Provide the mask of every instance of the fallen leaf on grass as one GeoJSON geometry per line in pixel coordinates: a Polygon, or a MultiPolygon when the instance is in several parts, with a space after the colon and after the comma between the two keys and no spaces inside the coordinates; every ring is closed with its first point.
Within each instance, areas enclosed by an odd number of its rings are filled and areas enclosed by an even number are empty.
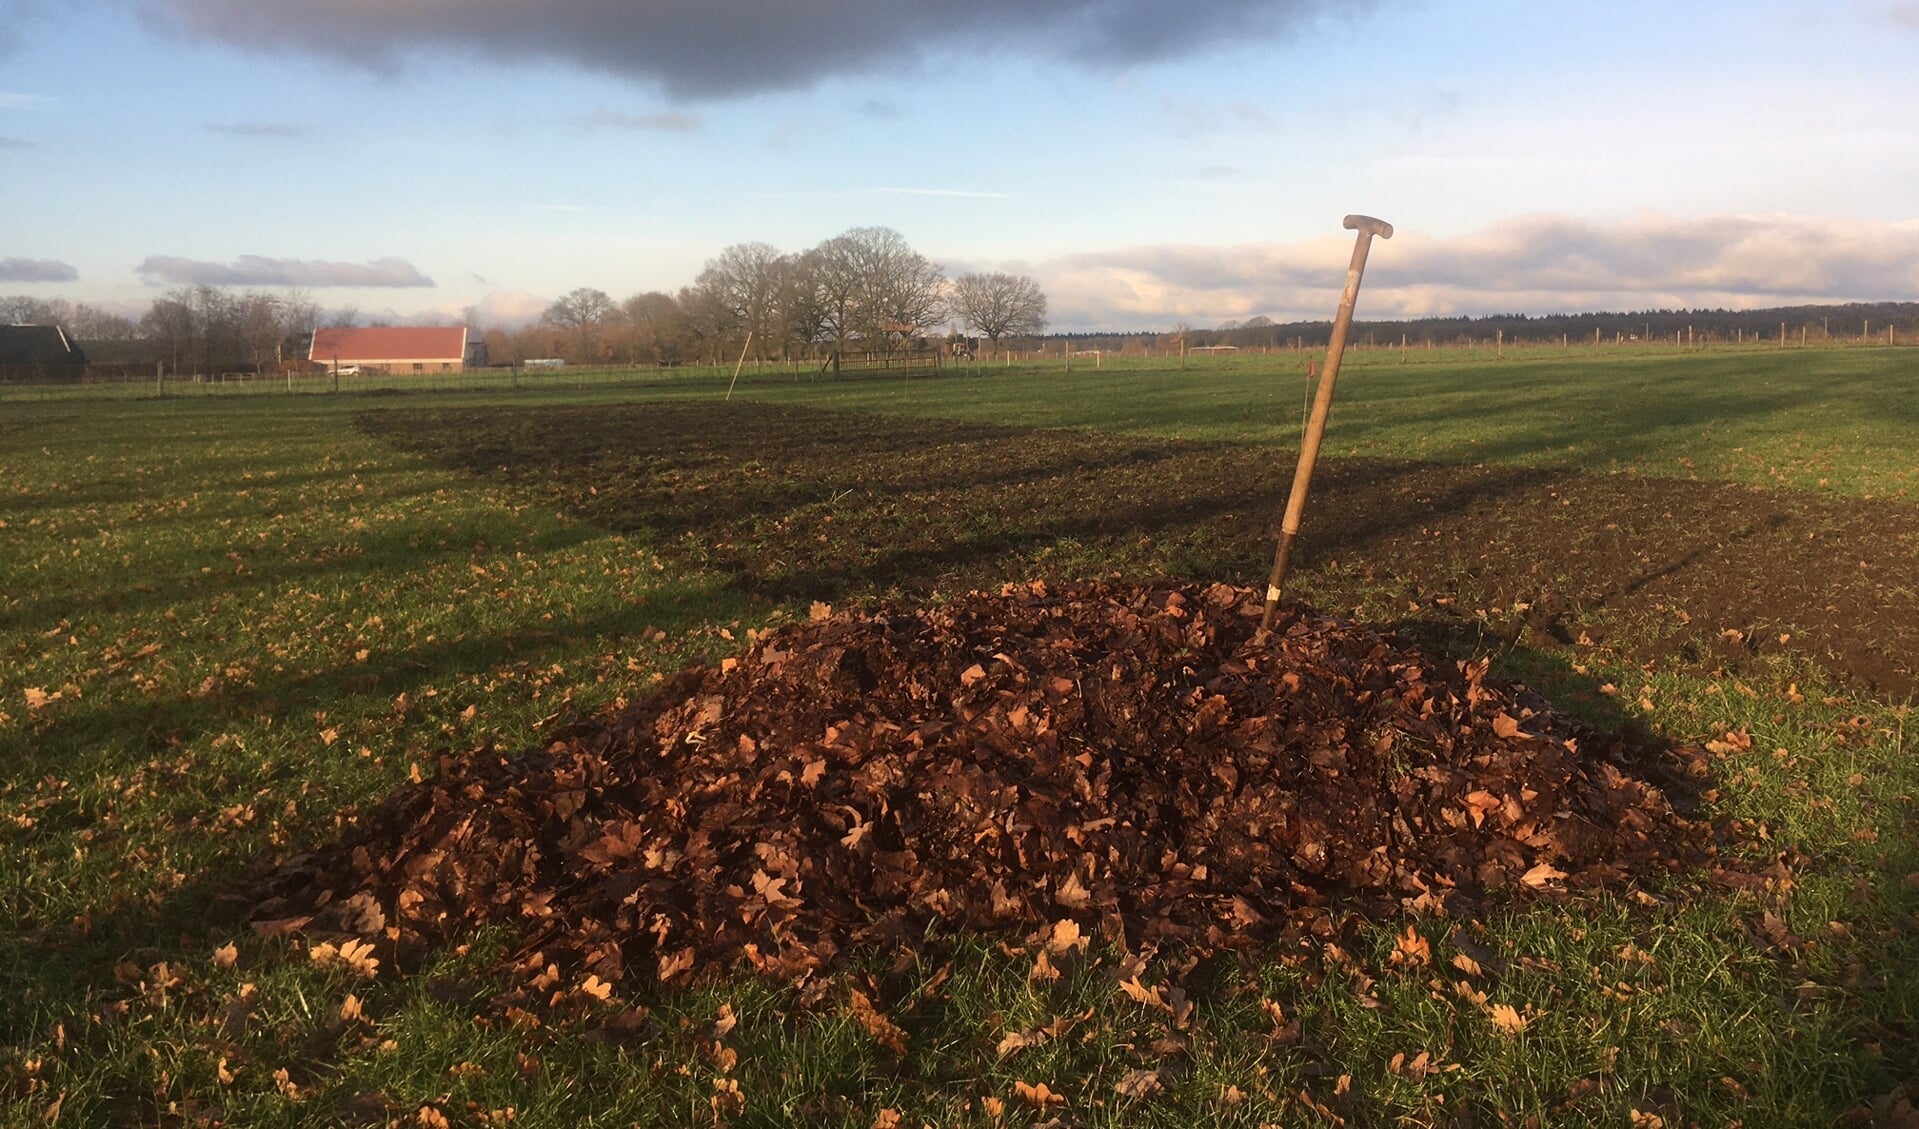
{"type": "Polygon", "coordinates": [[[1414,967],[1424,967],[1430,963],[1431,953],[1430,943],[1418,933],[1413,925],[1408,924],[1404,933],[1395,937],[1395,948],[1388,958],[1392,964],[1404,964],[1414,967]]]}
{"type": "Polygon", "coordinates": [[[658,979],[662,982],[668,981],[692,968],[695,954],[691,947],[676,952],[664,954],[660,957],[658,979]]]}
{"type": "Polygon", "coordinates": [[[889,1019],[864,992],[854,989],[850,995],[849,1009],[856,1022],[882,1047],[897,1055],[904,1056],[908,1049],[907,1033],[889,1019]]]}
{"type": "Polygon", "coordinates": [[[1067,1034],[1073,1027],[1094,1015],[1094,1009],[1089,1009],[1072,1016],[1055,1017],[1051,1023],[1027,1030],[1008,1033],[997,1045],[996,1053],[1002,1056],[1027,1048],[1042,1046],[1067,1034]]]}
{"type": "Polygon", "coordinates": [[[1023,1081],[1014,1081],[1014,1094],[1019,1100],[1042,1109],[1066,1105],[1066,1098],[1049,1087],[1046,1083],[1030,1084],[1023,1081]]]}
{"type": "Polygon", "coordinates": [[[1887,1129],[1919,1129],[1919,1108],[1915,1106],[1902,1090],[1896,1090],[1890,1094],[1875,1100],[1871,1105],[1872,1124],[1887,1129]]]}
{"type": "Polygon", "coordinates": [[[1520,879],[1521,883],[1532,889],[1543,889],[1566,878],[1566,873],[1542,862],[1533,866],[1520,879]]]}
{"type": "Polygon", "coordinates": [[[1488,998],[1487,994],[1474,988],[1469,982],[1462,980],[1454,983],[1454,991],[1460,998],[1476,1006],[1483,1007],[1487,1004],[1488,998]]]}
{"type": "Polygon", "coordinates": [[[1132,1069],[1115,1084],[1115,1092],[1123,1097],[1136,1099],[1145,1098],[1163,1089],[1161,1074],[1158,1070],[1144,1069],[1132,1069]]]}
{"type": "Polygon", "coordinates": [[[230,1040],[237,1040],[243,1036],[248,1022],[258,1008],[260,996],[259,990],[254,983],[243,984],[238,993],[223,1005],[221,1029],[223,1036],[230,1040]]]}
{"type": "Polygon", "coordinates": [[[996,1053],[1002,1057],[1020,1050],[1044,1045],[1051,1041],[1051,1037],[1042,1027],[1029,1030],[1007,1033],[996,1046],[996,1053]]]}
{"type": "Polygon", "coordinates": [[[1262,998],[1259,1005],[1276,1027],[1282,1027],[1288,1022],[1282,1004],[1267,998],[1262,998]]]}
{"type": "Polygon", "coordinates": [[[1148,989],[1136,975],[1119,983],[1120,990],[1135,1002],[1143,1005],[1170,1012],[1171,1008],[1164,997],[1164,988],[1156,986],[1148,989]]]}
{"type": "Polygon", "coordinates": [[[309,949],[309,959],[316,966],[322,968],[343,968],[361,978],[371,979],[377,975],[380,961],[372,956],[373,948],[372,943],[350,939],[336,946],[331,942],[322,942],[309,949]]]}
{"type": "Polygon", "coordinates": [[[214,951],[211,959],[214,966],[220,969],[232,969],[237,962],[238,956],[237,946],[230,943],[214,951]]]}
{"type": "Polygon", "coordinates": [[[1437,1071],[1438,1067],[1434,1063],[1430,1052],[1422,1051],[1409,1060],[1403,1052],[1395,1054],[1388,1064],[1388,1071],[1393,1074],[1415,1080],[1420,1080],[1437,1071]]]}
{"type": "Polygon", "coordinates": [[[1529,1021],[1510,1005],[1504,1004],[1496,1004],[1491,1007],[1489,1012],[1495,1030],[1502,1034],[1518,1034],[1525,1030],[1529,1021]]]}

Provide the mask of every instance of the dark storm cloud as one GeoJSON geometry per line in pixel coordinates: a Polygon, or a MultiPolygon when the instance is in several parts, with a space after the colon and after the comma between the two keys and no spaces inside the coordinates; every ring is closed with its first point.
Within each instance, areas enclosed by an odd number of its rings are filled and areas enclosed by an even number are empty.
{"type": "Polygon", "coordinates": [[[430,287],[435,283],[401,259],[388,258],[366,263],[348,263],[242,256],[230,264],[167,256],[151,256],[135,269],[149,285],[282,286],[318,288],[333,287],[430,287]]]}
{"type": "Polygon", "coordinates": [[[45,15],[45,4],[37,0],[0,0],[0,58],[5,56],[24,43],[29,21],[45,15]]]}
{"type": "Polygon", "coordinates": [[[1286,36],[1320,15],[1367,8],[1374,0],[1192,0],[1176,5],[1157,0],[983,0],[963,7],[941,0],[412,0],[144,0],[151,11],[193,34],[252,50],[322,54],[373,66],[398,67],[408,56],[455,47],[503,61],[551,60],[659,83],[677,97],[716,97],[810,85],[828,78],[883,70],[950,51],[1062,56],[1099,66],[1177,58],[1226,41],[1271,41],[1286,36]]]}
{"type": "Polygon", "coordinates": [[[17,258],[2,258],[0,262],[0,282],[26,282],[35,283],[76,281],[79,277],[77,269],[71,265],[57,260],[17,258]]]}

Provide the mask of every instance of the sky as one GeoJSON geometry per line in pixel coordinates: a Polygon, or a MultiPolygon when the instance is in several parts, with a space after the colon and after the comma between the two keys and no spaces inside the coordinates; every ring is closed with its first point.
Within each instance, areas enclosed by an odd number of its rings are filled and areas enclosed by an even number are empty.
{"type": "Polygon", "coordinates": [[[1355,211],[1388,220],[1397,234],[1373,246],[1359,312],[1368,319],[1919,299],[1919,0],[1182,0],[414,0],[0,0],[0,293],[70,299],[134,314],[181,285],[302,289],[322,306],[385,319],[473,314],[485,325],[516,325],[578,286],[625,296],[686,286],[728,244],[759,241],[796,253],[855,226],[890,226],[950,274],[1003,269],[1039,280],[1056,330],[1148,330],[1252,318],[1328,319],[1336,305],[1352,240],[1340,220],[1355,211]]]}

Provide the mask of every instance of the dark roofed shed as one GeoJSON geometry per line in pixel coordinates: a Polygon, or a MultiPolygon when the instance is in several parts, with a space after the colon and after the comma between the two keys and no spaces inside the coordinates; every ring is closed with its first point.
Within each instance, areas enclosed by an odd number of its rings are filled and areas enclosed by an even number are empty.
{"type": "Polygon", "coordinates": [[[86,359],[76,344],[57,325],[0,325],[0,366],[85,365],[86,359]]]}

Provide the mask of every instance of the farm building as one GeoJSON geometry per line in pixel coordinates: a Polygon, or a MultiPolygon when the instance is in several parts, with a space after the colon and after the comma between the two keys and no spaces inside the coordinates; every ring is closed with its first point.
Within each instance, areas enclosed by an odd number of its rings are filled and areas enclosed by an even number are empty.
{"type": "Polygon", "coordinates": [[[0,325],[0,379],[37,379],[69,377],[80,372],[86,364],[86,358],[77,345],[58,325],[0,325]]]}
{"type": "Polygon", "coordinates": [[[85,358],[74,341],[57,325],[0,325],[0,364],[17,365],[37,365],[85,364],[85,358]]]}
{"type": "Polygon", "coordinates": [[[468,359],[468,331],[463,327],[385,327],[363,328],[325,327],[314,330],[308,359],[332,369],[352,366],[360,370],[396,373],[444,373],[464,371],[468,359]]]}

